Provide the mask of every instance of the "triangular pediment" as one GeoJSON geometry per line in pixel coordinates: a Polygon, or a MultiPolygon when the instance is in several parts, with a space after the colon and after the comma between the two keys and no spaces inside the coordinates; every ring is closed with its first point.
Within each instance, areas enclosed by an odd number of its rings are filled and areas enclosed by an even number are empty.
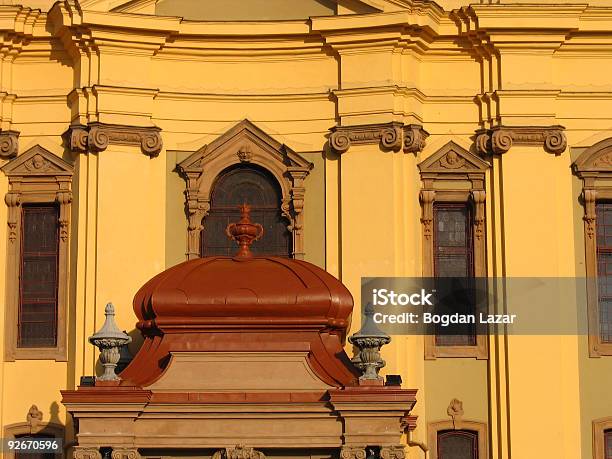
{"type": "Polygon", "coordinates": [[[420,163],[418,166],[421,172],[453,173],[454,172],[483,172],[490,167],[489,163],[455,143],[456,142],[450,141],[432,155],[420,163]]]}
{"type": "Polygon", "coordinates": [[[312,164],[300,155],[284,144],[273,138],[247,119],[244,119],[226,132],[188,157],[178,165],[180,169],[186,172],[191,171],[201,171],[204,165],[229,152],[233,153],[242,161],[249,161],[249,155],[255,154],[267,156],[271,160],[288,167],[295,167],[308,169],[312,168],[312,164]]]}
{"type": "Polygon", "coordinates": [[[71,176],[74,170],[73,166],[49,151],[39,145],[36,145],[4,165],[1,169],[8,176],[71,176]]]}
{"type": "Polygon", "coordinates": [[[586,149],[576,160],[573,164],[574,169],[578,172],[582,172],[591,171],[595,172],[600,171],[607,171],[612,172],[612,137],[601,141],[586,149]]]}

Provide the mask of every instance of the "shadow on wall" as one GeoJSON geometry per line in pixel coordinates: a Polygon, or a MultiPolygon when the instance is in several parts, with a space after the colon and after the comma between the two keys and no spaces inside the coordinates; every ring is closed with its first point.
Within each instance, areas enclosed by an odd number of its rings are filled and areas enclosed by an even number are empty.
{"type": "MultiPolygon", "coordinates": [[[[144,341],[144,339],[140,331],[136,329],[133,329],[129,332],[122,330],[129,335],[132,339],[129,345],[122,346],[120,353],[120,359],[115,370],[118,375],[124,370],[138,352],[144,341]]],[[[104,369],[100,361],[99,353],[96,362],[96,368],[95,370],[96,376],[100,376],[104,373],[104,369]]]]}

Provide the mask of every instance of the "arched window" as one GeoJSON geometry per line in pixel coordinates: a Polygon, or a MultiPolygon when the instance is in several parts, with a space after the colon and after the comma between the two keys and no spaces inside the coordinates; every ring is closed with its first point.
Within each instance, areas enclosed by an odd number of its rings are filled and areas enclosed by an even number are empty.
{"type": "Polygon", "coordinates": [[[467,430],[444,430],[437,433],[437,459],[478,459],[478,432],[467,430]]]}
{"type": "Polygon", "coordinates": [[[262,225],[264,229],[263,238],[252,245],[251,249],[254,254],[290,257],[292,249],[291,233],[288,228],[288,222],[283,218],[281,210],[282,194],[279,185],[274,177],[265,169],[252,165],[238,165],[227,169],[221,173],[214,184],[211,195],[211,208],[203,223],[204,228],[202,232],[200,256],[233,256],[237,250],[237,244],[225,236],[225,229],[229,223],[237,222],[240,218],[239,206],[244,203],[251,205],[251,220],[262,225]]]}

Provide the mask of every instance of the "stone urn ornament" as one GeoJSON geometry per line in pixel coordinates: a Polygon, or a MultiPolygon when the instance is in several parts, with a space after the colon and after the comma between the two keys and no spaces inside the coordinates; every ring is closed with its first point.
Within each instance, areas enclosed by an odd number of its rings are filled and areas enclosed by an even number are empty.
{"type": "Polygon", "coordinates": [[[390,343],[391,337],[379,329],[376,325],[373,318],[374,314],[374,308],[369,302],[364,311],[365,318],[362,327],[359,331],[348,338],[349,342],[358,348],[358,352],[352,360],[353,364],[362,371],[359,381],[382,381],[382,377],[379,376],[379,370],[387,364],[381,357],[380,350],[383,345],[390,343]]]}
{"type": "Polygon", "coordinates": [[[114,319],[115,313],[113,303],[108,303],[105,308],[105,321],[101,329],[89,338],[90,343],[99,348],[100,352],[100,360],[104,368],[104,373],[95,379],[102,381],[117,381],[121,379],[116,375],[115,370],[120,359],[120,351],[121,347],[131,342],[132,338],[126,333],[120,330],[116,324],[114,319]]]}
{"type": "Polygon", "coordinates": [[[231,223],[227,226],[225,231],[228,238],[236,241],[239,246],[239,250],[235,256],[241,258],[250,258],[254,256],[250,250],[250,246],[253,242],[262,238],[264,230],[261,224],[251,222],[250,215],[251,207],[245,203],[239,207],[241,214],[241,219],[236,223],[231,223]]]}

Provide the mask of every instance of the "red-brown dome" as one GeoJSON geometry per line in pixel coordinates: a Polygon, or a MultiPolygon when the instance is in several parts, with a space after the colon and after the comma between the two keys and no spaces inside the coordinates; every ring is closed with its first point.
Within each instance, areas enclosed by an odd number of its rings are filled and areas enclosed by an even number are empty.
{"type": "Polygon", "coordinates": [[[208,257],[185,262],[157,275],[144,285],[135,296],[134,309],[139,320],[138,327],[145,332],[152,328],[167,332],[174,329],[192,329],[236,327],[245,328],[325,328],[338,331],[344,336],[353,305],[352,295],[342,283],[325,271],[307,262],[277,257],[208,257]]]}
{"type": "Polygon", "coordinates": [[[237,241],[240,247],[235,257],[209,257],[188,261],[173,267],[152,278],[139,290],[134,299],[134,309],[139,320],[137,327],[143,331],[145,342],[132,362],[121,374],[123,385],[148,386],[161,377],[173,353],[260,352],[305,353],[308,366],[321,381],[333,387],[354,385],[358,372],[342,349],[353,304],[352,296],[343,284],[325,271],[307,262],[277,257],[253,256],[249,248],[250,244],[261,237],[264,228],[250,221],[248,205],[243,205],[241,220],[228,226],[225,234],[237,241]]]}

